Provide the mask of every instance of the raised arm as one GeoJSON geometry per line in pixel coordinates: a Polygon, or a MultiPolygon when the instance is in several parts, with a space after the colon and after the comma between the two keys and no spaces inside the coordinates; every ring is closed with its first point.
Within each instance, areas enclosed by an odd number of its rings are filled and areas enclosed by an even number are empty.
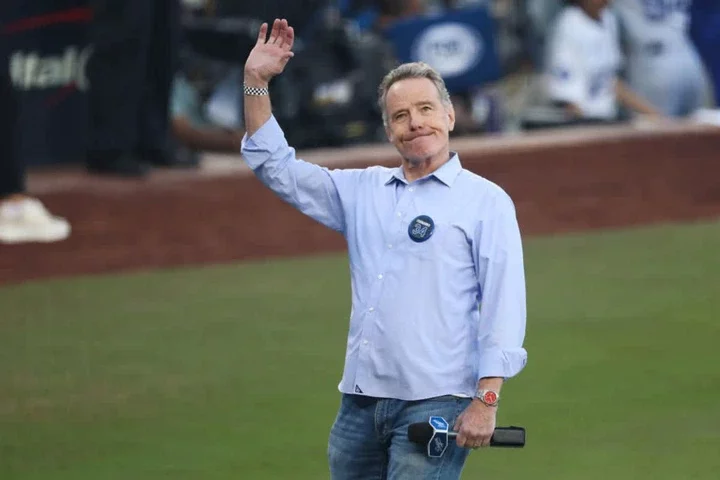
{"type": "Polygon", "coordinates": [[[283,19],[275,19],[269,38],[267,23],[261,26],[256,44],[249,55],[245,64],[244,89],[244,110],[246,133],[243,139],[241,148],[244,159],[259,179],[285,201],[303,213],[332,229],[343,232],[345,227],[343,199],[354,198],[353,192],[354,180],[360,170],[330,170],[296,158],[294,149],[288,145],[283,132],[273,116],[268,88],[271,79],[282,72],[293,54],[292,49],[294,38],[293,28],[283,19]]]}
{"type": "MultiPolygon", "coordinates": [[[[289,60],[294,56],[292,49],[294,42],[294,30],[285,19],[275,19],[269,38],[267,38],[268,26],[265,22],[260,28],[256,44],[249,55],[245,63],[244,74],[244,83],[246,87],[262,90],[267,90],[270,80],[274,77],[282,73],[289,60]]],[[[245,126],[248,138],[252,136],[257,130],[269,120],[272,114],[271,104],[269,95],[255,94],[253,95],[245,95],[244,104],[245,126]]]]}

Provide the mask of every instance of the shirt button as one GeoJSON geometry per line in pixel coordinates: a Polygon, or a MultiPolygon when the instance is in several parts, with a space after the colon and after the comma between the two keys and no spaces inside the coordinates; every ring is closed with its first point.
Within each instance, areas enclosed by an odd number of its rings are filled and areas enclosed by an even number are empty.
{"type": "Polygon", "coordinates": [[[369,310],[371,312],[375,311],[374,310],[374,307],[370,307],[369,310]]]}
{"type": "Polygon", "coordinates": [[[391,249],[393,248],[393,245],[392,244],[388,244],[388,248],[391,249]]]}
{"type": "Polygon", "coordinates": [[[411,192],[415,191],[414,190],[414,187],[410,187],[409,190],[411,192]]]}
{"type": "Polygon", "coordinates": [[[401,217],[402,215],[401,211],[400,213],[399,211],[397,214],[398,217],[401,217]]]}
{"type": "Polygon", "coordinates": [[[383,277],[382,273],[381,275],[380,273],[378,276],[378,279],[382,279],[383,277]]]}
{"type": "Polygon", "coordinates": [[[363,345],[367,345],[369,343],[368,340],[364,340],[363,343],[363,345]]]}

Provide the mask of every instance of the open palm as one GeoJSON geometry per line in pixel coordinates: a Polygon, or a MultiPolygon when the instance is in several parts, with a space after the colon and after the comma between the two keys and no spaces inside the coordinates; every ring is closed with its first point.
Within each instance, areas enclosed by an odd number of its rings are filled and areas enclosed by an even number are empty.
{"type": "Polygon", "coordinates": [[[268,23],[263,23],[260,29],[256,43],[246,60],[245,67],[246,75],[259,82],[266,84],[275,76],[282,73],[288,61],[295,54],[291,51],[294,41],[294,34],[293,27],[289,26],[287,20],[275,19],[269,37],[267,37],[268,23]]]}

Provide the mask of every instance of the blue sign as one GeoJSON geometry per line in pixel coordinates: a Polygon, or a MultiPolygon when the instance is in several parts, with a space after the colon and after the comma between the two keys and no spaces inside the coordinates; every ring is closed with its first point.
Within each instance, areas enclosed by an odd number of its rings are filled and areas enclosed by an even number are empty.
{"type": "Polygon", "coordinates": [[[693,0],[690,12],[691,16],[690,29],[690,33],[694,44],[706,66],[715,91],[716,104],[720,105],[720,48],[717,47],[720,45],[720,3],[716,0],[693,0]]]}
{"type": "Polygon", "coordinates": [[[430,417],[430,423],[432,427],[436,430],[443,430],[447,432],[449,429],[449,425],[447,421],[442,417],[438,416],[434,416],[430,417]]]}
{"type": "Polygon", "coordinates": [[[442,457],[444,453],[448,446],[448,432],[436,432],[431,439],[428,445],[428,456],[434,458],[442,457]]]}
{"type": "Polygon", "coordinates": [[[448,422],[442,417],[438,416],[431,416],[429,420],[430,425],[433,427],[434,433],[428,444],[428,456],[434,458],[442,457],[449,444],[449,435],[448,437],[449,426],[448,422]]]}
{"type": "Polygon", "coordinates": [[[424,61],[437,70],[445,80],[447,88],[451,93],[461,91],[499,79],[501,75],[500,64],[496,48],[496,25],[486,7],[478,7],[450,11],[437,15],[425,17],[416,17],[395,22],[386,29],[385,34],[394,47],[396,56],[400,62],[424,61]]]}

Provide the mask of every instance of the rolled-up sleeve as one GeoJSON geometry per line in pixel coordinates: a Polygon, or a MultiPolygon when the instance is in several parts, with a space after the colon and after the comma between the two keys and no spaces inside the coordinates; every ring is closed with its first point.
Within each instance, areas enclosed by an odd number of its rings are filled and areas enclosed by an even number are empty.
{"type": "Polygon", "coordinates": [[[509,378],[518,374],[524,367],[527,361],[527,351],[523,348],[526,326],[526,290],[522,242],[514,206],[509,196],[503,193],[497,197],[493,208],[477,227],[474,245],[474,253],[481,296],[479,333],[478,337],[480,356],[478,372],[478,378],[491,377],[500,377],[509,378]]]}
{"type": "Polygon", "coordinates": [[[352,189],[353,181],[356,171],[350,169],[342,170],[333,170],[296,158],[295,150],[288,145],[283,132],[275,118],[271,117],[267,122],[250,137],[245,136],[242,141],[241,154],[258,179],[273,191],[282,199],[309,217],[334,230],[344,233],[345,227],[345,218],[341,195],[346,194],[345,198],[353,198],[348,190],[352,189]]]}

